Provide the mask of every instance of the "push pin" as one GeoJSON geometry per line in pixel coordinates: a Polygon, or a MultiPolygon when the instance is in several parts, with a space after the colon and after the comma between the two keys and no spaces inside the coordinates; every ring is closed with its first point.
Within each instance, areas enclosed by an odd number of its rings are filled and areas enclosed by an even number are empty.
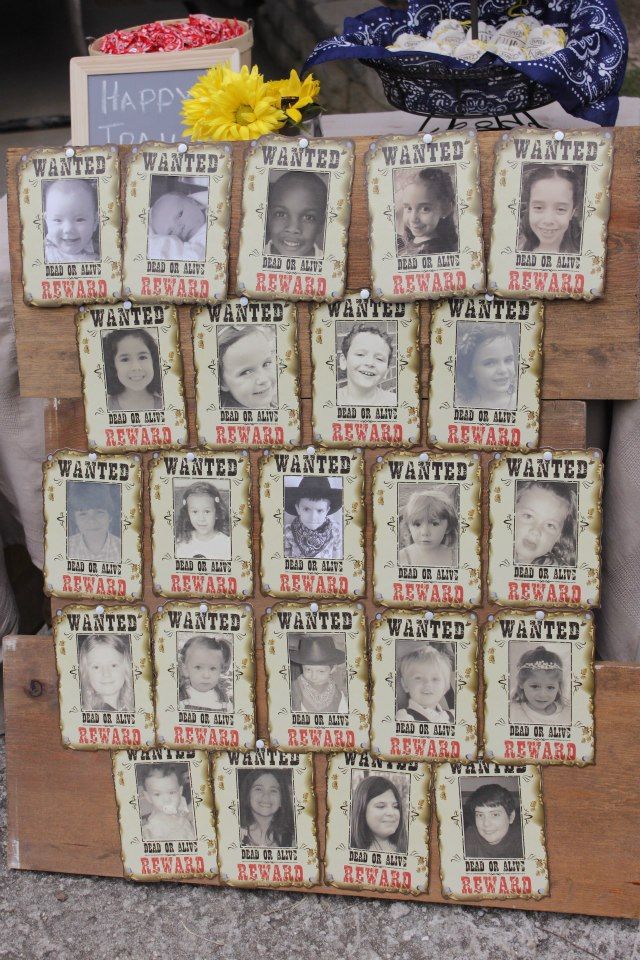
{"type": "Polygon", "coordinates": [[[184,143],[182,142],[178,144],[177,149],[178,153],[179,153],[183,154],[187,152],[188,146],[184,143]]]}
{"type": "Polygon", "coordinates": [[[490,301],[490,302],[494,300],[494,295],[490,293],[485,293],[485,300],[490,301]]]}
{"type": "Polygon", "coordinates": [[[553,455],[551,451],[545,451],[543,454],[543,460],[548,461],[552,460],[553,455]]]}
{"type": "Polygon", "coordinates": [[[206,613],[208,608],[206,603],[201,603],[199,608],[201,613],[206,613]]]}
{"type": "Polygon", "coordinates": [[[298,143],[300,148],[304,149],[308,147],[309,143],[308,139],[304,137],[303,137],[301,138],[300,138],[298,143]]]}
{"type": "Polygon", "coordinates": [[[96,607],[96,614],[100,615],[104,614],[104,607],[101,605],[100,605],[96,607]]]}
{"type": "Polygon", "coordinates": [[[545,618],[545,612],[541,610],[537,610],[535,613],[535,618],[539,620],[541,620],[545,618]]]}
{"type": "Polygon", "coordinates": [[[97,454],[94,452],[90,453],[89,452],[88,459],[92,461],[98,460],[97,459],[97,454]]]}
{"type": "Polygon", "coordinates": [[[554,134],[554,139],[557,141],[562,141],[565,137],[565,135],[563,131],[557,130],[554,134]]]}
{"type": "Polygon", "coordinates": [[[186,455],[186,457],[187,461],[192,462],[195,458],[195,454],[191,451],[189,451],[186,455]]]}
{"type": "Polygon", "coordinates": [[[367,300],[370,296],[370,291],[366,288],[362,288],[360,292],[360,298],[363,300],[367,300]]]}
{"type": "Polygon", "coordinates": [[[132,302],[128,299],[123,302],[123,306],[125,310],[130,310],[132,306],[132,302]]]}
{"type": "Polygon", "coordinates": [[[434,618],[434,614],[433,611],[429,610],[425,611],[424,618],[428,620],[432,620],[434,618]]]}
{"type": "Polygon", "coordinates": [[[69,158],[73,157],[75,154],[75,149],[72,147],[68,147],[65,151],[65,155],[68,159],[69,158]]]}
{"type": "Polygon", "coordinates": [[[318,605],[316,602],[312,602],[310,605],[310,610],[315,613],[316,612],[319,610],[318,605]]]}
{"type": "Polygon", "coordinates": [[[256,739],[256,748],[259,749],[264,749],[265,745],[264,741],[262,739],[258,739],[257,741],[256,739]]]}
{"type": "Polygon", "coordinates": [[[425,133],[422,138],[423,142],[426,144],[431,143],[433,139],[433,136],[429,133],[425,133]]]}
{"type": "Polygon", "coordinates": [[[243,306],[247,306],[249,302],[248,298],[246,296],[242,296],[240,299],[240,304],[243,306]]]}

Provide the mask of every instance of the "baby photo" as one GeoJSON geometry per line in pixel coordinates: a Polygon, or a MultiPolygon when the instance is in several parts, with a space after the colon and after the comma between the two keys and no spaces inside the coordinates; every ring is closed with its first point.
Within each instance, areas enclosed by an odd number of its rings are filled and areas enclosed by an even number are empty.
{"type": "Polygon", "coordinates": [[[192,559],[197,558],[227,560],[231,559],[230,506],[230,490],[228,481],[214,483],[209,481],[173,480],[175,558],[192,559]]]}
{"type": "Polygon", "coordinates": [[[269,170],[266,229],[263,251],[263,255],[278,255],[288,257],[324,258],[324,254],[329,174],[296,170],[287,171],[269,170]]]}
{"type": "Polygon", "coordinates": [[[397,483],[398,508],[397,561],[399,566],[422,566],[459,567],[459,487],[455,484],[445,484],[434,482],[397,483]]]}
{"type": "Polygon", "coordinates": [[[119,563],[122,559],[121,528],[122,517],[120,485],[97,481],[79,481],[67,480],[66,486],[67,532],[67,558],[91,561],[105,561],[119,563]]]}
{"type": "Polygon", "coordinates": [[[578,484],[573,482],[541,480],[516,480],[515,499],[515,525],[513,551],[513,563],[520,565],[553,566],[575,567],[577,562],[578,534],[578,484]]]}
{"type": "Polygon", "coordinates": [[[443,642],[429,642],[409,640],[396,641],[395,651],[396,671],[396,721],[418,721],[449,724],[455,723],[455,694],[456,684],[455,651],[453,645],[443,642]]]}
{"type": "Polygon", "coordinates": [[[46,264],[94,261],[101,260],[98,194],[98,183],[96,179],[75,179],[42,180],[44,232],[44,257],[46,264]]]}
{"type": "Polygon", "coordinates": [[[586,174],[586,165],[580,164],[562,165],[543,163],[522,163],[518,233],[516,250],[555,254],[562,253],[577,254],[581,252],[586,174]]]}
{"type": "Polygon", "coordinates": [[[194,634],[177,632],[178,671],[178,706],[180,710],[192,709],[230,713],[234,711],[233,681],[233,641],[230,635],[202,634],[194,634]]]}
{"type": "Polygon", "coordinates": [[[143,841],[172,841],[196,839],[196,832],[188,762],[165,762],[152,763],[148,762],[137,762],[135,768],[139,814],[143,841]]]}
{"type": "Polygon", "coordinates": [[[273,769],[258,768],[250,770],[237,770],[237,784],[240,832],[240,843],[242,847],[275,848],[290,848],[296,846],[296,831],[294,811],[294,795],[291,769],[273,769]]]}
{"type": "Polygon", "coordinates": [[[548,724],[567,726],[571,724],[571,644],[544,645],[521,641],[512,641],[509,645],[509,723],[541,725],[548,724]]]}
{"type": "Polygon", "coordinates": [[[217,343],[219,400],[222,409],[278,409],[278,363],[275,327],[265,324],[236,323],[220,327],[216,329],[217,343]]]}
{"type": "Polygon", "coordinates": [[[338,404],[379,405],[394,406],[398,404],[397,387],[397,322],[367,321],[337,321],[335,325],[336,347],[336,399],[338,404]]]}
{"type": "Polygon", "coordinates": [[[396,254],[401,257],[456,252],[459,245],[456,211],[456,173],[453,165],[409,169],[392,169],[396,241],[396,254]]]}
{"type": "Polygon", "coordinates": [[[135,710],[131,638],[129,634],[91,634],[77,634],[78,667],[81,709],[87,712],[122,712],[131,713],[135,710]]]}
{"type": "Polygon", "coordinates": [[[349,708],[346,663],[346,646],[344,634],[316,634],[288,633],[287,638],[292,712],[303,712],[315,714],[347,713],[349,708]]]}
{"type": "Polygon", "coordinates": [[[512,777],[487,777],[463,776],[459,778],[460,795],[463,818],[463,850],[465,858],[497,859],[501,858],[522,859],[524,854],[519,787],[518,781],[512,777]]]}
{"type": "Polygon", "coordinates": [[[320,476],[284,476],[284,507],[285,515],[284,538],[284,557],[339,559],[343,558],[343,482],[341,478],[320,476]]]}
{"type": "Polygon", "coordinates": [[[458,320],[456,331],[455,377],[454,403],[456,407],[466,407],[515,411],[518,403],[518,380],[520,341],[520,325],[516,323],[501,323],[464,321],[458,320]]]}
{"type": "Polygon", "coordinates": [[[371,773],[367,770],[352,770],[351,775],[349,845],[351,849],[385,853],[408,854],[408,830],[410,787],[410,775],[385,771],[384,775],[371,773]]]}
{"type": "Polygon", "coordinates": [[[101,332],[107,399],[107,407],[109,411],[135,411],[158,410],[164,407],[162,380],[158,335],[155,331],[123,329],[107,332],[101,332]]]}
{"type": "Polygon", "coordinates": [[[147,258],[157,260],[204,261],[206,253],[207,229],[207,213],[209,198],[209,177],[167,176],[152,174],[150,188],[147,245],[147,258]]]}

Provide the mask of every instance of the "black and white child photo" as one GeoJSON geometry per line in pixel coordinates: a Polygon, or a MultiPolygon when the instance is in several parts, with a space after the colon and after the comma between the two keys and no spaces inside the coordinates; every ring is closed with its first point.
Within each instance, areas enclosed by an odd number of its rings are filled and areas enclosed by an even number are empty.
{"type": "Polygon", "coordinates": [[[290,633],[287,635],[289,664],[289,672],[291,683],[291,708],[293,712],[322,713],[331,714],[348,712],[348,703],[345,636],[340,634],[313,634],[290,633]]]}
{"type": "Polygon", "coordinates": [[[102,343],[108,411],[141,411],[162,409],[164,405],[160,356],[157,333],[145,330],[122,329],[102,334],[102,343]]]}
{"type": "Polygon", "coordinates": [[[464,776],[459,780],[463,819],[463,848],[465,858],[498,858],[521,859],[524,857],[520,798],[517,781],[513,778],[464,776]]]}
{"type": "Polygon", "coordinates": [[[237,770],[238,796],[240,816],[240,846],[282,848],[296,847],[296,838],[292,774],[291,770],[257,768],[250,770],[237,770]]]}
{"type": "Polygon", "coordinates": [[[571,658],[570,644],[557,644],[553,647],[521,641],[511,641],[509,645],[509,723],[571,725],[571,658]]]}
{"type": "Polygon", "coordinates": [[[152,260],[205,261],[207,233],[207,214],[209,195],[209,181],[207,177],[164,176],[153,174],[151,178],[147,243],[147,257],[152,260]]]}
{"type": "Polygon", "coordinates": [[[266,231],[263,253],[267,255],[278,255],[288,257],[324,258],[324,253],[329,175],[310,171],[291,171],[269,170],[266,231]]]}
{"type": "Polygon", "coordinates": [[[338,404],[380,405],[397,406],[397,322],[368,321],[336,321],[336,398],[338,404]]]}
{"type": "Polygon", "coordinates": [[[417,721],[450,724],[455,723],[455,680],[454,657],[451,645],[443,642],[431,642],[405,640],[396,642],[395,654],[396,666],[396,721],[417,721]]]}
{"type": "Polygon", "coordinates": [[[364,771],[356,770],[351,773],[350,821],[349,847],[353,849],[389,853],[406,854],[408,849],[408,818],[410,783],[410,776],[391,772],[380,775],[364,771]]]}
{"type": "Polygon", "coordinates": [[[139,762],[135,764],[135,769],[139,811],[143,840],[177,841],[196,839],[196,833],[188,762],[139,762]]]}
{"type": "Polygon", "coordinates": [[[178,651],[178,676],[179,680],[178,705],[180,710],[194,709],[218,712],[233,712],[233,648],[231,638],[227,635],[177,633],[178,651]]]}
{"type": "Polygon", "coordinates": [[[217,328],[218,377],[220,408],[225,409],[278,409],[278,381],[276,331],[273,326],[238,323],[217,328]]]}
{"type": "Polygon", "coordinates": [[[197,558],[227,560],[231,559],[230,513],[230,490],[228,481],[215,484],[209,481],[173,480],[175,553],[176,558],[197,558]]]}
{"type": "Polygon", "coordinates": [[[67,523],[67,558],[91,561],[120,562],[122,558],[121,553],[121,489],[119,485],[98,481],[77,481],[67,480],[66,485],[67,523]]]}
{"type": "Polygon", "coordinates": [[[518,238],[516,246],[517,251],[530,251],[534,253],[557,253],[580,254],[584,213],[584,197],[586,177],[586,165],[578,164],[565,166],[545,163],[524,163],[522,169],[518,238]]]}
{"type": "Polygon", "coordinates": [[[415,256],[458,252],[458,237],[456,204],[455,167],[449,166],[413,169],[394,169],[392,173],[395,214],[396,250],[398,256],[415,256]]]}
{"type": "Polygon", "coordinates": [[[515,505],[514,563],[525,565],[575,567],[577,562],[578,516],[578,486],[575,482],[539,480],[516,480],[515,505]]]}
{"type": "Polygon", "coordinates": [[[284,476],[284,504],[285,516],[284,539],[284,557],[341,559],[343,555],[343,490],[341,478],[320,476],[306,476],[302,477],[284,476]]]}
{"type": "Polygon", "coordinates": [[[518,323],[502,323],[462,321],[458,320],[456,331],[455,389],[454,396],[454,406],[513,411],[517,408],[520,340],[520,328],[518,323]]]}
{"type": "Polygon", "coordinates": [[[398,565],[403,566],[415,565],[422,566],[457,567],[459,547],[459,490],[456,484],[440,484],[436,482],[398,483],[398,565]]]}
{"type": "Polygon", "coordinates": [[[97,634],[77,634],[80,693],[81,707],[83,711],[120,712],[134,712],[134,698],[133,672],[130,634],[97,634]]]}
{"type": "Polygon", "coordinates": [[[42,185],[44,214],[45,236],[44,246],[46,263],[62,263],[96,261],[101,260],[100,245],[98,191],[97,179],[79,179],[44,180],[42,185]]]}

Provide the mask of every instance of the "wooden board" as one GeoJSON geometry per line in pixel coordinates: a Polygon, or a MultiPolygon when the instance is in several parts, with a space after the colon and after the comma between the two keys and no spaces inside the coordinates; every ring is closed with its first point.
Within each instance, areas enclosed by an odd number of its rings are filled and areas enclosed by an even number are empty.
{"type": "MultiPolygon", "coordinates": [[[[108,753],[64,751],[60,742],[53,643],[51,637],[23,636],[7,638],[4,649],[9,832],[7,861],[10,868],[122,877],[116,807],[108,753]]],[[[551,897],[538,901],[481,901],[475,905],[636,918],[640,913],[640,832],[640,795],[637,789],[637,771],[640,764],[640,740],[633,735],[640,725],[640,667],[607,663],[596,666],[597,763],[584,769],[553,768],[544,771],[544,796],[551,890],[551,897]]],[[[302,892],[417,900],[425,903],[442,902],[435,822],[432,816],[429,893],[414,898],[396,894],[358,893],[320,885],[302,892]]],[[[326,786],[326,757],[314,757],[321,855],[323,851],[326,786]]]]}
{"type": "MultiPolygon", "coordinates": [[[[578,301],[556,301],[546,305],[545,359],[542,396],[547,399],[631,399],[640,396],[640,331],[639,276],[637,268],[637,239],[640,233],[640,128],[622,127],[614,130],[615,142],[611,216],[609,231],[605,298],[586,305],[578,301]]],[[[75,342],[74,307],[44,309],[26,306],[22,298],[20,233],[17,206],[17,166],[24,150],[13,148],[7,151],[9,233],[15,319],[21,389],[23,396],[71,398],[80,396],[80,379],[75,342]],[[45,336],[47,349],[42,349],[45,336]]],[[[349,233],[348,287],[354,291],[369,286],[368,230],[363,173],[363,156],[371,138],[356,138],[357,158],[352,198],[354,214],[349,233]]],[[[230,289],[235,289],[244,144],[234,144],[234,169],[230,237],[230,289]]],[[[493,179],[493,149],[499,132],[484,132],[479,135],[484,213],[485,241],[488,245],[493,179]]],[[[189,308],[179,310],[184,355],[187,397],[193,397],[193,373],[189,308]]],[[[308,307],[301,307],[301,341],[308,340],[308,307]]],[[[423,304],[422,344],[428,337],[428,306],[423,304]]],[[[303,356],[303,378],[308,378],[308,350],[303,356]]],[[[426,390],[426,380],[423,376],[423,394],[426,390]]]]}

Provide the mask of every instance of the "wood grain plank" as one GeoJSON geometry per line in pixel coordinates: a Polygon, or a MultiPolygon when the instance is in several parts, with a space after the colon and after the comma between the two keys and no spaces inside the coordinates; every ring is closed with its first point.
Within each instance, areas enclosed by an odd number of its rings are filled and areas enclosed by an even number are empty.
{"type": "MultiPolygon", "coordinates": [[[[4,654],[8,778],[9,864],[12,868],[122,877],[116,809],[109,757],[105,752],[83,753],[63,749],[60,742],[56,680],[52,638],[37,636],[9,637],[4,654]]],[[[582,769],[555,768],[544,770],[544,802],[552,895],[543,901],[479,902],[476,906],[577,913],[634,918],[640,914],[640,877],[637,864],[640,857],[640,796],[637,789],[637,770],[640,763],[640,742],[634,733],[640,723],[639,666],[605,663],[596,667],[597,763],[582,769]]],[[[435,822],[432,816],[429,892],[414,898],[396,894],[356,893],[319,885],[305,892],[419,901],[425,903],[442,903],[435,822]]],[[[315,757],[318,830],[323,839],[326,809],[326,757],[315,757]]]]}
{"type": "MultiPolygon", "coordinates": [[[[630,399],[640,396],[640,317],[637,242],[640,229],[640,128],[616,128],[605,297],[588,304],[571,301],[555,301],[546,305],[545,357],[542,396],[547,399],[630,399]]],[[[80,379],[75,340],[74,307],[44,309],[27,306],[22,299],[20,231],[17,204],[17,167],[24,150],[14,147],[7,152],[9,229],[14,311],[22,394],[28,396],[71,398],[80,396],[80,379]]],[[[357,163],[352,196],[353,212],[349,235],[348,288],[355,291],[370,285],[368,229],[362,159],[370,138],[356,138],[357,163]]],[[[244,144],[235,144],[230,237],[230,289],[235,289],[244,144]]],[[[487,132],[479,134],[485,235],[487,245],[492,206],[493,149],[499,133],[487,132]]],[[[179,310],[187,396],[193,397],[193,369],[189,307],[179,310]]],[[[302,396],[309,396],[310,379],[308,346],[302,350],[302,396]]],[[[306,306],[301,307],[301,341],[307,342],[308,313],[306,306]]],[[[428,337],[428,305],[423,305],[422,341],[425,345],[428,337]]],[[[426,369],[421,390],[426,394],[426,369]]]]}

